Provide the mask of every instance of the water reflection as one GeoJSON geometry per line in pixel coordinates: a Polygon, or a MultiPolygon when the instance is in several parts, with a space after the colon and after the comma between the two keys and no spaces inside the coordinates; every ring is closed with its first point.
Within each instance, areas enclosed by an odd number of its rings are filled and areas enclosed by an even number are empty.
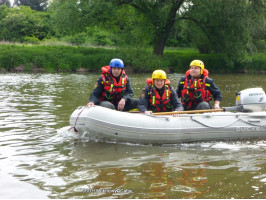
{"type": "MultiPolygon", "coordinates": [[[[108,190],[115,189],[128,189],[132,190],[132,194],[121,194],[120,198],[194,198],[203,195],[207,195],[216,188],[212,185],[214,180],[230,176],[230,173],[237,174],[241,174],[243,167],[248,167],[247,163],[243,161],[240,155],[246,154],[251,151],[256,151],[256,154],[262,155],[264,150],[258,151],[258,147],[266,145],[261,142],[256,142],[245,147],[246,143],[220,143],[217,147],[216,143],[201,143],[169,147],[151,146],[128,146],[116,144],[109,144],[87,143],[85,146],[84,143],[75,143],[72,154],[81,161],[78,163],[84,167],[84,172],[73,173],[76,175],[85,175],[87,181],[85,185],[79,187],[82,189],[104,189],[108,190]],[[212,173],[219,170],[227,171],[228,175],[220,174],[215,177],[212,173]],[[95,156],[94,149],[98,149],[97,156],[95,156]],[[244,153],[241,146],[246,149],[244,153]],[[227,149],[231,145],[233,149],[227,149]],[[234,149],[235,146],[238,150],[234,149]]],[[[249,164],[260,167],[256,168],[249,166],[248,172],[261,170],[265,160],[259,160],[252,155],[246,156],[245,160],[249,160],[249,164]]],[[[107,197],[117,194],[99,193],[97,197],[107,197]]],[[[236,182],[246,180],[240,176],[235,178],[236,182]]],[[[86,197],[89,198],[97,195],[96,193],[88,193],[86,197]]],[[[222,186],[226,184],[225,180],[214,184],[222,186]]],[[[247,177],[249,182],[251,177],[247,177]]]]}

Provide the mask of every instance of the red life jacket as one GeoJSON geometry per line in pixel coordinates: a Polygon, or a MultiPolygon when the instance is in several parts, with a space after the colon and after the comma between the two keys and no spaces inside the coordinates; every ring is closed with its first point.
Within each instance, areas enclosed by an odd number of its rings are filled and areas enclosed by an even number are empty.
{"type": "Polygon", "coordinates": [[[209,90],[206,90],[206,78],[208,78],[208,70],[204,69],[203,72],[203,78],[199,79],[194,79],[194,81],[192,81],[188,76],[190,75],[190,71],[189,69],[186,73],[186,80],[185,78],[183,89],[181,93],[181,101],[184,107],[189,110],[190,109],[192,109],[196,107],[197,103],[195,99],[194,94],[195,92],[200,91],[202,96],[202,100],[206,102],[210,102],[212,98],[209,90]],[[184,102],[184,99],[185,95],[189,95],[189,102],[184,102]]]}
{"type": "Polygon", "coordinates": [[[153,111],[153,112],[172,111],[173,107],[171,104],[170,99],[171,101],[171,96],[170,81],[166,79],[164,87],[165,87],[164,93],[161,97],[158,92],[154,87],[152,84],[152,79],[147,79],[147,83],[150,90],[149,93],[149,104],[148,109],[153,111]]]}
{"type": "Polygon", "coordinates": [[[102,93],[101,94],[100,101],[108,101],[114,104],[118,104],[119,102],[122,98],[126,90],[127,76],[125,73],[125,71],[123,69],[118,84],[116,81],[115,77],[111,74],[111,70],[110,66],[105,66],[101,68],[102,72],[101,77],[103,81],[102,82],[104,89],[102,93]]]}

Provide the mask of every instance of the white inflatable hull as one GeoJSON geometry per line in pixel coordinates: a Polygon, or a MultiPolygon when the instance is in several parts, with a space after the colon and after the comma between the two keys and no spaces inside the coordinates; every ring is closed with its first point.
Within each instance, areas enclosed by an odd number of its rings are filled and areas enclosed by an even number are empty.
{"type": "Polygon", "coordinates": [[[150,116],[140,113],[131,113],[112,110],[99,106],[87,107],[89,108],[80,107],[73,112],[70,118],[70,126],[75,127],[80,134],[87,133],[91,137],[98,139],[106,139],[110,141],[149,144],[164,144],[199,141],[216,140],[242,139],[253,138],[266,138],[266,112],[243,113],[221,112],[197,114],[182,114],[178,117],[174,117],[169,115],[157,116],[150,116]]]}

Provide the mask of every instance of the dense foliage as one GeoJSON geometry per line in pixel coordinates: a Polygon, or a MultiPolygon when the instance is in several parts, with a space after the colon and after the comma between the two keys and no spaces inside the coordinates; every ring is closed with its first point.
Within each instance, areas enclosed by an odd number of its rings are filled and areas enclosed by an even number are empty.
{"type": "Polygon", "coordinates": [[[125,49],[115,49],[93,48],[73,46],[52,45],[20,45],[0,44],[0,71],[19,71],[64,72],[100,72],[101,67],[109,63],[112,58],[117,57],[123,59],[127,72],[134,72],[139,73],[146,72],[150,73],[154,70],[159,68],[172,73],[185,73],[192,59],[198,58],[203,60],[208,70],[212,73],[243,72],[244,69],[250,72],[266,72],[266,54],[256,54],[250,58],[252,62],[244,67],[238,62],[235,69],[231,69],[226,66],[226,61],[222,55],[216,54],[201,54],[194,50],[189,49],[171,50],[165,50],[165,53],[163,57],[159,57],[151,53],[151,50],[135,48],[125,49]]]}
{"type": "Polygon", "coordinates": [[[250,62],[248,55],[250,53],[255,52],[260,50],[265,51],[265,47],[261,48],[265,43],[266,34],[261,32],[260,29],[265,29],[265,4],[261,1],[232,0],[222,1],[204,0],[205,4],[200,1],[193,1],[193,5],[189,10],[188,14],[183,18],[189,21],[185,25],[184,29],[192,42],[202,53],[220,53],[225,54],[229,65],[233,66],[234,62],[246,64],[250,62]],[[256,39],[255,34],[259,39],[260,35],[265,40],[256,39]]]}
{"type": "Polygon", "coordinates": [[[218,55],[223,56],[223,70],[239,71],[252,65],[254,58],[253,54],[264,55],[266,48],[266,30],[265,21],[266,17],[265,0],[226,0],[158,0],[154,1],[138,0],[70,0],[15,0],[12,8],[9,0],[0,0],[0,41],[18,42],[36,44],[68,44],[82,46],[103,46],[115,48],[118,53],[127,54],[132,62],[137,64],[143,50],[151,54],[145,59],[165,60],[170,58],[164,48],[169,47],[183,47],[196,48],[200,54],[213,56],[218,55]]]}
{"type": "Polygon", "coordinates": [[[0,0],[0,5],[5,5],[9,7],[11,6],[11,4],[9,0],[0,0]]]}
{"type": "Polygon", "coordinates": [[[19,6],[27,6],[31,7],[31,9],[39,11],[43,11],[47,8],[48,4],[48,0],[14,0],[14,5],[19,6]]]}
{"type": "Polygon", "coordinates": [[[0,12],[1,10],[0,19],[0,39],[6,41],[21,42],[28,41],[37,42],[44,39],[49,37],[52,30],[51,29],[49,23],[49,13],[42,12],[38,12],[33,10],[29,7],[21,6],[22,7],[9,8],[6,6],[0,6],[0,12]]]}

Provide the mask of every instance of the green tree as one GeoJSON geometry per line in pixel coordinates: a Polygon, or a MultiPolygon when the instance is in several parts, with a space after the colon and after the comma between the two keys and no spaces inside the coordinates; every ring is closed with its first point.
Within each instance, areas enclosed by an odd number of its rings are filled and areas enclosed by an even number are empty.
{"type": "Polygon", "coordinates": [[[88,38],[101,45],[113,43],[120,46],[123,45],[146,45],[150,43],[150,39],[151,31],[150,27],[143,16],[136,12],[136,11],[133,7],[128,5],[118,6],[109,1],[103,0],[93,0],[89,1],[85,0],[56,0],[51,4],[52,21],[55,29],[58,36],[71,35],[75,35],[81,32],[86,33],[88,38]]]}
{"type": "Polygon", "coordinates": [[[114,1],[117,5],[128,4],[134,7],[139,12],[144,15],[147,20],[152,26],[153,29],[152,32],[153,53],[159,55],[163,55],[164,47],[165,49],[166,42],[173,27],[176,21],[178,15],[183,15],[180,11],[185,0],[158,0],[154,1],[140,0],[134,1],[136,0],[117,0],[114,1]]]}
{"type": "Polygon", "coordinates": [[[1,24],[1,20],[5,18],[7,15],[9,11],[9,7],[8,9],[7,5],[3,4],[5,5],[0,5],[0,22],[1,24]]]}
{"type": "Polygon", "coordinates": [[[95,26],[100,27],[110,33],[111,39],[114,43],[120,46],[122,45],[131,46],[129,45],[140,46],[145,46],[150,44],[151,27],[147,22],[143,15],[138,12],[131,6],[126,4],[124,5],[116,5],[113,1],[99,0],[95,0],[88,3],[85,1],[81,1],[82,8],[82,14],[85,18],[87,22],[86,26],[90,28],[95,26]]]}
{"type": "Polygon", "coordinates": [[[0,5],[5,5],[9,7],[11,6],[11,4],[9,0],[0,0],[0,5]]]}
{"type": "Polygon", "coordinates": [[[80,4],[78,4],[77,0],[54,0],[52,4],[50,9],[51,13],[51,19],[53,27],[58,36],[63,36],[65,35],[78,33],[84,31],[85,29],[84,25],[82,24],[84,19],[80,10],[80,4]]]}
{"type": "Polygon", "coordinates": [[[250,51],[253,52],[265,52],[266,50],[266,0],[252,0],[254,1],[250,1],[249,13],[250,13],[252,21],[252,23],[250,23],[251,27],[251,41],[249,45],[250,51]]]}
{"type": "Polygon", "coordinates": [[[87,31],[89,37],[95,35],[94,30],[101,30],[110,36],[116,44],[126,43],[136,45],[136,42],[143,42],[152,45],[154,54],[162,55],[167,41],[174,43],[173,37],[179,40],[186,44],[188,40],[199,49],[203,53],[222,53],[236,60],[240,60],[246,57],[250,47],[256,42],[263,46],[265,39],[265,16],[265,0],[225,0],[158,0],[154,1],[140,0],[89,0],[55,0],[53,15],[53,20],[56,28],[66,34],[75,34],[79,32],[87,31]]]}
{"type": "Polygon", "coordinates": [[[181,7],[185,0],[161,0],[153,1],[139,0],[135,1],[121,0],[116,0],[112,1],[106,0],[89,0],[91,1],[83,0],[56,0],[53,4],[54,11],[53,13],[54,21],[57,29],[66,30],[70,33],[76,31],[80,28],[88,27],[90,28],[96,25],[101,27],[116,35],[116,40],[124,40],[127,35],[127,43],[129,44],[134,41],[134,45],[137,42],[148,43],[152,42],[153,50],[154,54],[162,55],[167,39],[176,19],[177,12],[181,7]]]}
{"type": "Polygon", "coordinates": [[[251,1],[241,0],[236,1],[234,0],[200,0],[202,1],[193,0],[184,16],[180,19],[188,20],[184,28],[190,41],[199,49],[201,53],[220,53],[224,54],[228,57],[228,61],[232,64],[237,62],[242,63],[248,62],[247,54],[252,53],[250,47],[252,44],[252,34],[255,36],[262,23],[258,18],[261,18],[262,12],[258,8],[254,13],[254,3],[263,2],[260,0],[249,0],[251,1]]]}
{"type": "Polygon", "coordinates": [[[30,6],[31,8],[31,9],[39,11],[43,11],[47,8],[48,4],[48,0],[15,0],[14,3],[14,5],[19,6],[30,6]]]}
{"type": "Polygon", "coordinates": [[[20,6],[22,7],[10,8],[7,14],[1,19],[0,24],[0,40],[16,41],[23,42],[25,36],[26,37],[35,37],[39,39],[40,40],[44,38],[48,35],[50,31],[49,26],[49,14],[47,13],[34,11],[29,7],[20,6]]]}

